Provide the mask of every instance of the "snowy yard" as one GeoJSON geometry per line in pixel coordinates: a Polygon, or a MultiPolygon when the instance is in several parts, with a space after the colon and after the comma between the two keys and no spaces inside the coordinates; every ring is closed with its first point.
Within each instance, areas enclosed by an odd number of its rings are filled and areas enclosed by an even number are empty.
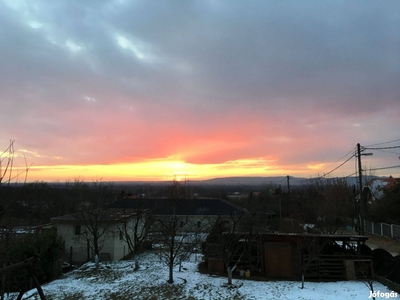
{"type": "MultiPolygon", "coordinates": [[[[304,290],[300,289],[301,282],[281,281],[266,282],[234,279],[233,283],[239,288],[227,288],[222,286],[228,281],[225,277],[214,277],[197,272],[198,264],[193,256],[192,261],[183,263],[184,269],[179,273],[177,268],[174,274],[175,283],[171,285],[166,282],[168,275],[167,267],[161,264],[158,257],[153,253],[144,253],[136,258],[140,263],[140,270],[134,271],[135,261],[125,261],[102,263],[98,270],[94,269],[94,264],[88,263],[56,280],[42,287],[46,296],[49,300],[61,299],[162,299],[322,299],[326,300],[333,299],[369,299],[370,293],[366,285],[361,282],[345,282],[324,283],[306,282],[304,290]]],[[[35,289],[26,293],[23,299],[40,299],[35,289]]],[[[379,283],[375,283],[375,291],[390,293],[391,291],[379,283]]],[[[400,299],[399,296],[388,299],[400,299]]],[[[385,299],[383,296],[375,299],[385,299]]]]}

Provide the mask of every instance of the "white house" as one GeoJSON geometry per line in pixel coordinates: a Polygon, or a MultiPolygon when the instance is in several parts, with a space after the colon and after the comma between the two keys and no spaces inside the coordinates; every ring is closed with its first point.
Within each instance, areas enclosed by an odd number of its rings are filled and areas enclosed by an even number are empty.
{"type": "Polygon", "coordinates": [[[126,235],[132,236],[137,221],[140,229],[144,227],[142,219],[138,218],[138,214],[137,210],[121,209],[107,209],[94,212],[77,213],[51,218],[52,223],[57,229],[57,233],[61,239],[68,260],[72,263],[83,263],[94,258],[94,241],[97,240],[100,260],[119,260],[130,253],[126,235]]]}

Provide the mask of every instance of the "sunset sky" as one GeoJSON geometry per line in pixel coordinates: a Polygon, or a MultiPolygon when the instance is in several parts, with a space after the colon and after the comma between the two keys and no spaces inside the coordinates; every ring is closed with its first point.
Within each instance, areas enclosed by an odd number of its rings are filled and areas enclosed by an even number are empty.
{"type": "MultiPolygon", "coordinates": [[[[29,180],[61,181],[79,178],[86,180],[171,180],[174,175],[195,179],[231,176],[273,176],[284,175],[311,177],[327,173],[351,156],[357,143],[363,146],[379,144],[389,147],[400,145],[400,0],[318,1],[195,1],[61,0],[57,1],[25,0],[0,0],[0,149],[6,149],[11,140],[15,140],[17,166],[23,165],[23,155],[30,166],[29,180]]],[[[374,155],[363,158],[364,167],[372,169],[400,165],[400,148],[373,150],[374,155]]],[[[355,159],[353,158],[328,176],[346,176],[355,172],[355,159]]],[[[374,171],[378,175],[400,176],[400,167],[374,171]]]]}

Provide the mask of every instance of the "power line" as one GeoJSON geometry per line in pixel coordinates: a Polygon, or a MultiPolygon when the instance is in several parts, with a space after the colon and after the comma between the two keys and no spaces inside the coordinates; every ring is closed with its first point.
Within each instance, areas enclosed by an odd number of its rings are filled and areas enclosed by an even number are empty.
{"type": "Polygon", "coordinates": [[[382,149],[376,149],[377,151],[386,152],[384,153],[389,153],[393,154],[400,155],[400,152],[387,151],[382,149]]]}
{"type": "MultiPolygon", "coordinates": [[[[375,150],[385,152],[393,153],[398,155],[399,153],[394,152],[390,151],[386,151],[386,150],[391,149],[399,149],[400,147],[399,145],[394,146],[380,147],[370,147],[373,146],[377,146],[391,143],[400,141],[400,139],[395,139],[397,140],[394,140],[382,143],[376,144],[369,146],[363,147],[363,150],[375,150]]],[[[400,168],[400,165],[396,165],[394,166],[390,166],[374,168],[370,169],[370,171],[385,170],[387,169],[400,168]]]]}
{"type": "Polygon", "coordinates": [[[356,172],[353,173],[343,177],[343,178],[347,178],[358,174],[357,170],[356,172]]]}
{"type": "Polygon", "coordinates": [[[378,143],[365,146],[367,147],[376,146],[380,145],[387,144],[395,142],[400,141],[400,139],[397,139],[393,140],[386,142],[378,143]]]}
{"type": "Polygon", "coordinates": [[[363,147],[364,151],[365,149],[372,150],[378,150],[393,149],[400,148],[400,146],[394,146],[390,147],[381,147],[377,148],[369,147],[363,147]]]}
{"type": "MultiPolygon", "coordinates": [[[[318,177],[324,177],[332,173],[341,167],[345,164],[351,159],[356,156],[356,152],[354,147],[353,149],[339,159],[322,170],[320,171],[322,172],[328,169],[337,163],[342,160],[350,154],[353,153],[353,154],[339,165],[328,172],[324,173],[323,174],[323,175],[318,177]]],[[[390,141],[379,143],[373,144],[366,146],[362,147],[362,151],[367,150],[376,150],[385,152],[389,152],[391,151],[386,151],[384,150],[392,149],[396,149],[400,148],[400,146],[377,147],[372,147],[391,143],[400,141],[400,139],[396,139],[390,141]]],[[[389,166],[391,167],[386,167],[380,168],[370,169],[371,171],[376,170],[380,170],[400,167],[400,166],[389,166]]],[[[344,178],[350,177],[350,176],[358,174],[357,167],[356,165],[355,169],[355,173],[345,176],[344,178]]],[[[400,153],[392,152],[391,153],[398,154],[400,153]]],[[[321,173],[316,173],[319,174],[321,173]]],[[[312,174],[311,177],[313,176],[312,174]]]]}
{"type": "MultiPolygon", "coordinates": [[[[353,149],[344,155],[336,161],[323,169],[320,172],[322,173],[323,171],[328,169],[337,163],[342,160],[350,154],[353,153],[355,153],[355,148],[353,148],[353,149]]],[[[323,174],[325,175],[323,175],[319,177],[323,177],[332,172],[333,172],[333,170],[331,171],[330,172],[323,174]]],[[[349,158],[351,159],[353,157],[354,157],[355,154],[352,154],[354,155],[349,158]]],[[[335,170],[341,166],[341,165],[335,169],[334,170],[335,170]]],[[[317,173],[315,174],[319,174],[321,173],[317,173]]],[[[312,175],[311,176],[312,178],[312,175]]]]}
{"type": "Polygon", "coordinates": [[[400,165],[395,165],[397,166],[392,166],[377,168],[370,169],[371,171],[380,170],[389,169],[396,168],[400,168],[400,165]]]}
{"type": "Polygon", "coordinates": [[[286,177],[283,177],[278,183],[278,185],[282,185],[283,183],[286,179],[286,177]]]}
{"type": "Polygon", "coordinates": [[[356,156],[355,152],[354,154],[338,166],[329,172],[324,174],[323,177],[327,176],[328,175],[336,170],[342,166],[346,163],[351,159],[356,156]]]}

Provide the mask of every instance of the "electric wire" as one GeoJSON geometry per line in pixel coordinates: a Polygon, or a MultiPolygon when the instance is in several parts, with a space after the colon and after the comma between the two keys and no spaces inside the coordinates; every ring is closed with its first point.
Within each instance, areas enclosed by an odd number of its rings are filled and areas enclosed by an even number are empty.
{"type": "MultiPolygon", "coordinates": [[[[355,152],[355,148],[354,148],[351,150],[336,161],[328,166],[321,170],[321,174],[324,171],[328,169],[337,163],[342,160],[350,154],[355,152]]],[[[325,173],[321,176],[317,176],[320,177],[324,177],[328,174],[332,173],[335,170],[341,166],[340,164],[340,166],[329,172],[325,173]]],[[[352,155],[346,162],[353,157],[354,157],[355,154],[352,155]]],[[[320,173],[314,173],[314,174],[310,176],[313,177],[313,175],[317,174],[319,175],[320,173]]]]}
{"type": "Polygon", "coordinates": [[[391,169],[396,168],[400,168],[400,165],[396,165],[394,166],[389,166],[385,167],[375,168],[370,169],[370,171],[380,170],[391,169]]]}
{"type": "MultiPolygon", "coordinates": [[[[400,139],[394,139],[396,140],[386,141],[388,142],[377,143],[365,146],[362,147],[361,151],[368,150],[375,150],[392,153],[395,154],[400,154],[400,153],[393,152],[389,151],[385,151],[385,150],[392,149],[396,149],[400,148],[400,146],[374,147],[376,146],[388,144],[400,141],[400,139]]],[[[339,165],[328,172],[323,173],[323,175],[317,177],[325,177],[338,169],[348,162],[352,158],[357,156],[356,148],[353,148],[352,150],[347,153],[335,162],[331,164],[322,170],[320,171],[322,172],[328,169],[346,157],[351,153],[353,153],[353,155],[348,158],[339,165]]],[[[387,169],[396,168],[400,167],[400,165],[398,166],[393,166],[385,167],[370,169],[371,171],[378,170],[382,170],[387,169]]],[[[355,160],[355,172],[351,174],[344,177],[345,178],[347,178],[354,175],[358,176],[357,160],[355,160]]],[[[316,174],[314,174],[310,176],[312,177],[316,174]]]]}
{"type": "Polygon", "coordinates": [[[378,143],[365,146],[365,147],[369,147],[381,145],[387,144],[395,142],[400,141],[400,139],[394,139],[396,140],[392,140],[387,142],[378,143]]]}
{"type": "MultiPolygon", "coordinates": [[[[398,142],[400,141],[400,139],[396,139],[390,141],[379,143],[374,144],[363,147],[363,149],[366,149],[380,151],[394,154],[399,155],[400,153],[391,151],[389,151],[387,150],[394,149],[399,149],[400,147],[399,145],[394,146],[376,147],[377,146],[386,145],[391,143],[398,142]]],[[[371,171],[384,170],[398,168],[400,168],[400,165],[393,165],[395,166],[391,166],[379,167],[370,169],[371,171]]],[[[399,158],[400,160],[400,155],[399,158]]]]}
{"type": "Polygon", "coordinates": [[[378,149],[374,149],[377,151],[386,152],[384,153],[389,153],[393,154],[400,155],[400,152],[386,151],[388,150],[378,149]]]}
{"type": "Polygon", "coordinates": [[[345,176],[342,178],[349,178],[350,177],[358,174],[358,172],[357,171],[353,173],[345,176]]]}
{"type": "Polygon", "coordinates": [[[374,150],[380,150],[391,149],[395,149],[400,148],[400,146],[393,146],[389,147],[381,147],[375,148],[377,147],[373,148],[375,147],[363,147],[363,149],[374,150]]]}
{"type": "Polygon", "coordinates": [[[322,176],[324,177],[330,174],[335,171],[341,167],[351,159],[356,156],[355,152],[354,154],[338,166],[329,172],[326,173],[322,176]]]}
{"type": "Polygon", "coordinates": [[[286,179],[286,177],[283,177],[278,183],[278,185],[282,185],[286,179]]]}

